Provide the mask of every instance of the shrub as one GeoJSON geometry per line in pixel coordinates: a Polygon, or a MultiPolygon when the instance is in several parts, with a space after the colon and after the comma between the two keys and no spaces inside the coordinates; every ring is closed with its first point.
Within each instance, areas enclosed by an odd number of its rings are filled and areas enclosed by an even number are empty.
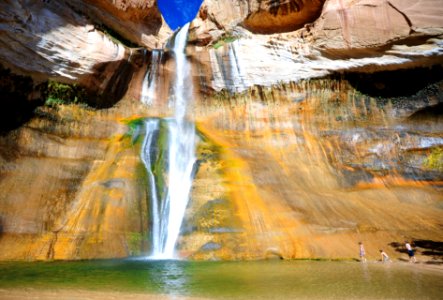
{"type": "Polygon", "coordinates": [[[223,46],[228,43],[230,43],[238,39],[238,37],[231,35],[233,34],[227,33],[221,37],[213,46],[216,50],[217,49],[223,46]]]}
{"type": "Polygon", "coordinates": [[[85,90],[75,84],[72,85],[60,83],[55,81],[49,81],[44,89],[43,93],[46,99],[45,104],[49,106],[54,106],[64,104],[72,104],[87,103],[87,94],[85,90]]]}
{"type": "Polygon", "coordinates": [[[423,163],[426,168],[439,171],[443,171],[443,148],[434,148],[428,156],[424,161],[423,163]]]}

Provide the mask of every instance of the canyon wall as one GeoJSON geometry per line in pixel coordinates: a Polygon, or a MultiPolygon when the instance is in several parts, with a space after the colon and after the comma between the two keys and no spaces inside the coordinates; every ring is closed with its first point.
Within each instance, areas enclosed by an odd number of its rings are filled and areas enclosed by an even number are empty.
{"type": "MultiPolygon", "coordinates": [[[[180,255],[189,259],[334,258],[355,258],[358,241],[364,241],[370,257],[375,258],[380,248],[387,248],[392,257],[402,257],[394,246],[406,238],[424,241],[442,241],[442,176],[443,27],[441,1],[350,1],[346,0],[308,1],[206,0],[191,27],[187,55],[192,64],[195,98],[192,114],[200,138],[197,151],[198,159],[192,193],[177,249],[180,255]]],[[[19,100],[32,105],[15,129],[2,130],[0,143],[0,259],[40,260],[124,257],[149,253],[151,224],[146,175],[139,155],[144,132],[140,119],[171,116],[168,97],[176,66],[166,42],[170,31],[158,11],[155,1],[20,1],[3,1],[0,5],[0,62],[3,67],[1,89],[14,96],[0,100],[0,105],[14,102],[18,90],[23,90],[19,100]],[[92,107],[77,104],[45,106],[38,85],[49,80],[82,86],[93,95],[92,107]],[[156,64],[156,95],[151,107],[140,103],[142,87],[152,64],[156,64]],[[159,60],[152,60],[152,50],[165,47],[159,60]]],[[[424,250],[419,252],[423,259],[442,258],[426,255],[424,250]]],[[[11,106],[10,111],[20,112],[22,106],[11,106]]]]}

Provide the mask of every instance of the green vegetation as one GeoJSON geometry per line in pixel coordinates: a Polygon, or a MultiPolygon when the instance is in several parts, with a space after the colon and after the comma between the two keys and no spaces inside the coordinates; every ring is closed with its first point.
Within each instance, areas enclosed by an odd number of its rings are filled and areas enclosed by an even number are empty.
{"type": "Polygon", "coordinates": [[[140,118],[131,119],[124,121],[126,125],[128,125],[129,128],[131,133],[133,133],[137,127],[143,125],[144,118],[140,117],[140,118]]]}
{"type": "Polygon", "coordinates": [[[127,238],[128,245],[130,252],[131,255],[139,255],[141,252],[143,237],[141,233],[137,232],[129,232],[127,238]]]}
{"type": "Polygon", "coordinates": [[[146,118],[141,117],[139,118],[127,119],[122,122],[127,125],[129,127],[129,131],[126,133],[124,137],[131,138],[132,138],[132,145],[133,145],[139,142],[141,137],[137,130],[139,128],[142,126],[145,119],[146,118]]]}
{"type": "Polygon", "coordinates": [[[199,209],[192,218],[191,223],[194,226],[200,231],[210,231],[211,229],[228,228],[237,227],[240,223],[233,213],[233,209],[228,201],[224,199],[216,199],[206,203],[201,207],[199,209]]]}
{"type": "Polygon", "coordinates": [[[225,45],[226,44],[230,43],[238,39],[238,37],[232,35],[232,33],[225,33],[218,41],[213,44],[213,48],[216,49],[217,49],[225,45]]]}
{"type": "Polygon", "coordinates": [[[434,148],[428,156],[424,161],[423,164],[425,168],[439,171],[443,171],[443,148],[434,148]]]}
{"type": "Polygon", "coordinates": [[[201,132],[197,131],[197,133],[200,139],[200,141],[197,146],[197,156],[198,160],[202,162],[211,161],[216,161],[220,160],[220,155],[222,151],[222,147],[214,143],[203,134],[201,132]]]}
{"type": "MultiPolygon", "coordinates": [[[[155,178],[155,181],[157,193],[157,198],[162,199],[164,195],[165,191],[166,179],[166,170],[168,146],[168,125],[166,120],[160,120],[158,134],[155,138],[154,145],[152,150],[151,157],[151,162],[150,169],[155,178]]],[[[127,125],[129,128],[128,132],[125,134],[123,138],[132,138],[132,145],[139,143],[142,139],[143,135],[141,134],[144,130],[137,130],[143,127],[143,123],[145,120],[145,118],[141,117],[139,118],[135,118],[124,120],[123,123],[127,125]]],[[[145,170],[144,176],[147,180],[145,170]]]]}
{"type": "Polygon", "coordinates": [[[147,171],[141,159],[137,164],[135,171],[136,175],[136,189],[139,196],[140,201],[138,205],[134,205],[131,211],[131,217],[137,220],[138,218],[143,223],[140,234],[145,238],[142,241],[142,249],[146,249],[147,246],[151,244],[151,236],[147,232],[149,231],[147,221],[152,217],[149,215],[150,211],[150,200],[147,194],[149,183],[147,175],[147,171]]]}
{"type": "Polygon", "coordinates": [[[65,104],[86,104],[88,99],[85,89],[80,87],[76,84],[71,85],[57,82],[51,80],[47,82],[46,87],[43,87],[43,94],[45,98],[45,105],[50,106],[55,106],[65,104]]]}
{"type": "Polygon", "coordinates": [[[94,28],[102,32],[107,35],[110,39],[117,43],[119,43],[131,48],[135,48],[140,46],[126,39],[122,36],[119,33],[103,24],[96,24],[94,28]]]}
{"type": "Polygon", "coordinates": [[[158,199],[163,199],[165,191],[166,179],[166,175],[165,173],[166,169],[168,146],[168,128],[167,121],[161,120],[159,130],[158,136],[157,143],[158,150],[156,155],[155,160],[151,166],[151,170],[155,178],[158,199]]]}

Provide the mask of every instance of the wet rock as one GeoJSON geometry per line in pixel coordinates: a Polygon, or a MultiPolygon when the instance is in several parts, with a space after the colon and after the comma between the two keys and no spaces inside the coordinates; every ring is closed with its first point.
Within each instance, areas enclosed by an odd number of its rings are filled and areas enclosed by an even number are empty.
{"type": "Polygon", "coordinates": [[[211,242],[204,244],[200,249],[200,251],[212,251],[221,249],[221,245],[217,243],[211,242]]]}

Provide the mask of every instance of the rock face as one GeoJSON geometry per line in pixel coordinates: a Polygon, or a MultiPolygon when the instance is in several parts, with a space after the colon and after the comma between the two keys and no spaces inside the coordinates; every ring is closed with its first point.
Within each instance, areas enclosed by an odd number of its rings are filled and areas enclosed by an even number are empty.
{"type": "MultiPolygon", "coordinates": [[[[330,73],[351,70],[370,72],[376,70],[392,69],[434,64],[441,62],[442,43],[440,36],[443,32],[438,1],[423,1],[416,5],[409,1],[346,1],[342,0],[318,1],[237,1],[204,1],[191,33],[191,40],[200,45],[214,45],[219,41],[231,36],[236,42],[214,49],[201,49],[196,60],[208,70],[206,84],[216,90],[225,89],[239,91],[255,84],[270,85],[280,81],[295,81],[299,79],[323,76],[330,73]],[[254,32],[282,32],[306,25],[303,29],[290,33],[264,36],[255,34],[240,28],[241,24],[254,32]],[[320,17],[312,24],[314,16],[320,12],[320,17]],[[255,56],[248,55],[253,48],[255,56]]],[[[64,2],[35,3],[28,5],[26,1],[7,1],[2,4],[3,33],[1,39],[4,50],[1,55],[2,62],[5,66],[40,79],[51,77],[62,81],[79,83],[100,93],[113,91],[109,87],[127,85],[127,81],[116,84],[116,73],[120,73],[123,78],[131,78],[130,69],[140,64],[143,56],[140,51],[128,49],[97,30],[97,24],[104,24],[133,42],[152,48],[163,47],[170,32],[162,19],[153,1],[142,2],[132,1],[121,2],[76,0],[68,4],[64,2]],[[88,15],[89,19],[82,16],[81,12],[88,15]]]]}
{"type": "MultiPolygon", "coordinates": [[[[2,48],[0,56],[1,64],[17,72],[31,76],[36,83],[50,78],[65,82],[80,84],[95,94],[103,94],[110,98],[116,98],[108,92],[121,88],[122,81],[120,75],[127,78],[134,62],[130,63],[132,51],[101,32],[95,30],[94,25],[83,16],[78,14],[63,2],[49,2],[3,1],[0,5],[0,15],[2,27],[2,33],[0,37],[2,48]],[[115,73],[121,73],[117,77],[115,73]]],[[[127,88],[127,81],[122,85],[126,85],[123,89],[127,88]]]]}
{"type": "Polygon", "coordinates": [[[270,0],[266,1],[250,1],[251,10],[249,14],[242,24],[246,28],[252,32],[257,33],[266,34],[293,31],[302,27],[306,24],[315,21],[321,12],[324,0],[307,0],[270,0]]]}
{"type": "Polygon", "coordinates": [[[320,39],[325,41],[327,49],[344,49],[355,48],[360,49],[378,47],[397,40],[407,37],[412,31],[409,21],[406,16],[388,1],[359,1],[351,5],[350,1],[328,1],[324,7],[324,11],[316,26],[316,38],[320,39]]]}
{"type": "MultiPolygon", "coordinates": [[[[268,257],[297,258],[327,257],[332,258],[356,257],[357,241],[364,240],[369,256],[375,258],[377,250],[407,238],[435,241],[443,240],[441,229],[443,217],[441,204],[443,128],[441,124],[443,35],[440,1],[272,1],[220,1],[206,0],[192,26],[188,54],[195,82],[195,103],[191,115],[199,132],[198,160],[192,194],[177,249],[182,256],[194,259],[259,259],[268,257]],[[404,73],[400,69],[423,68],[404,73]]],[[[171,116],[168,101],[175,65],[169,50],[154,55],[139,48],[128,47],[102,33],[102,26],[110,27],[132,42],[152,49],[163,45],[169,32],[157,11],[154,1],[56,1],[32,3],[24,0],[1,2],[0,62],[14,73],[1,69],[1,78],[8,78],[0,86],[23,99],[35,99],[33,85],[49,78],[79,84],[102,94],[122,99],[116,107],[96,110],[76,106],[40,107],[23,126],[0,135],[0,259],[71,259],[117,257],[146,254],[150,247],[149,234],[151,225],[145,172],[139,156],[142,127],[133,119],[171,116]],[[143,106],[139,101],[144,78],[156,80],[157,87],[152,107],[143,106]],[[17,93],[16,89],[22,87],[28,92],[17,93]],[[13,72],[31,76],[21,78],[13,72]]],[[[390,253],[393,258],[402,253],[390,253]]]]}
{"type": "Polygon", "coordinates": [[[194,30],[193,34],[198,43],[207,44],[212,41],[218,39],[222,35],[226,33],[231,33],[239,25],[247,29],[252,33],[267,34],[286,32],[292,31],[301,28],[307,23],[313,22],[320,14],[324,0],[304,1],[306,0],[286,0],[282,1],[278,0],[262,1],[253,0],[231,1],[219,1],[205,0],[202,5],[199,16],[193,23],[194,30]]]}
{"type": "MultiPolygon", "coordinates": [[[[204,102],[202,106],[220,107],[205,110],[210,114],[197,116],[199,128],[212,143],[218,146],[219,157],[202,164],[200,169],[211,182],[225,182],[222,186],[196,182],[187,221],[180,245],[183,254],[198,259],[251,259],[264,258],[271,254],[286,258],[313,257],[356,257],[357,242],[362,239],[368,247],[371,259],[376,258],[378,249],[409,236],[429,240],[443,238],[438,229],[443,211],[439,205],[442,198],[439,192],[443,170],[428,168],[426,162],[443,144],[440,119],[431,117],[424,124],[413,117],[407,118],[428,106],[442,105],[441,80],[431,88],[419,89],[418,93],[410,97],[377,98],[357,93],[346,81],[315,81],[305,85],[284,86],[272,90],[258,89],[248,95],[229,101],[225,98],[218,103],[204,102]]],[[[414,74],[402,74],[403,80],[413,80],[414,74]]],[[[395,258],[400,254],[390,252],[395,258]]]]}
{"type": "Polygon", "coordinates": [[[230,31],[239,24],[254,33],[268,34],[293,31],[302,27],[307,23],[313,22],[321,13],[324,0],[315,0],[311,1],[299,0],[273,0],[261,1],[257,0],[225,1],[217,1],[207,0],[203,2],[201,10],[200,18],[205,21],[212,23],[219,29],[230,31]]]}
{"type": "Polygon", "coordinates": [[[98,1],[88,0],[75,0],[68,3],[81,11],[90,18],[104,24],[128,40],[139,45],[152,49],[157,49],[162,48],[165,41],[171,35],[171,31],[167,25],[163,20],[158,8],[155,0],[149,0],[145,1],[139,0],[121,1],[102,0],[98,1]]]}
{"type": "Polygon", "coordinates": [[[137,254],[147,247],[147,212],[143,179],[143,169],[139,159],[139,153],[133,145],[129,136],[122,136],[127,130],[127,126],[118,120],[124,117],[124,113],[113,110],[99,113],[82,109],[75,105],[49,109],[41,108],[35,117],[23,127],[0,138],[1,190],[0,196],[1,252],[0,259],[29,259],[33,260],[94,258],[103,257],[123,257],[137,254]]]}
{"type": "Polygon", "coordinates": [[[359,1],[330,0],[326,2],[321,16],[314,26],[313,34],[317,47],[323,48],[327,51],[340,50],[344,52],[359,49],[371,50],[374,48],[390,46],[394,44],[407,45],[406,40],[412,40],[424,36],[437,36],[442,34],[443,21],[438,16],[443,12],[440,4],[436,1],[377,1],[373,0],[359,1]]]}
{"type": "Polygon", "coordinates": [[[122,60],[128,55],[124,47],[114,42],[103,34],[95,30],[93,25],[85,18],[76,14],[65,5],[59,4],[53,2],[49,3],[41,2],[30,4],[25,1],[3,1],[1,9],[3,29],[1,37],[2,47],[2,62],[26,72],[46,75],[52,77],[61,77],[73,80],[80,80],[86,74],[93,73],[94,65],[122,60]]]}
{"type": "MultiPolygon", "coordinates": [[[[297,81],[301,79],[320,77],[331,73],[351,71],[370,72],[439,64],[443,62],[443,42],[442,38],[443,28],[438,1],[422,3],[423,14],[426,18],[415,17],[417,6],[408,6],[407,2],[399,6],[389,1],[336,1],[330,0],[325,3],[320,17],[313,23],[295,32],[275,35],[259,35],[237,28],[231,32],[229,39],[223,37],[206,51],[198,49],[195,60],[201,62],[201,70],[207,70],[207,81],[205,85],[215,90],[242,91],[254,85],[268,86],[280,82],[297,81]],[[407,12],[414,14],[409,18],[407,12]],[[435,10],[429,9],[436,6],[435,10]]],[[[196,22],[196,35],[203,27],[196,22]]],[[[218,35],[216,30],[209,30],[207,34],[218,35]]]]}
{"type": "MultiPolygon", "coordinates": [[[[426,240],[441,240],[441,194],[438,189],[443,179],[442,171],[426,163],[443,144],[441,117],[427,114],[425,110],[443,104],[442,82],[439,69],[433,71],[435,84],[428,86],[418,86],[411,96],[371,97],[355,90],[349,83],[363,81],[359,78],[344,80],[320,80],[302,84],[284,85],[270,89],[258,88],[239,98],[210,97],[197,103],[194,112],[201,139],[198,149],[198,163],[190,201],[178,246],[180,255],[192,259],[258,259],[274,256],[285,258],[336,257],[355,257],[356,241],[364,240],[370,258],[374,258],[378,248],[403,240],[405,236],[426,240]]],[[[62,106],[57,109],[40,109],[36,117],[21,128],[0,138],[0,191],[1,233],[0,246],[1,259],[67,259],[120,257],[148,253],[150,221],[146,179],[139,154],[141,141],[136,132],[143,129],[125,125],[129,116],[158,116],[164,104],[157,102],[157,107],[146,110],[138,103],[125,100],[116,108],[96,112],[73,106],[62,106]]],[[[424,77],[419,74],[402,75],[397,78],[424,77]]],[[[379,79],[374,85],[392,84],[379,79]]],[[[401,254],[390,253],[393,258],[401,254]]]]}

